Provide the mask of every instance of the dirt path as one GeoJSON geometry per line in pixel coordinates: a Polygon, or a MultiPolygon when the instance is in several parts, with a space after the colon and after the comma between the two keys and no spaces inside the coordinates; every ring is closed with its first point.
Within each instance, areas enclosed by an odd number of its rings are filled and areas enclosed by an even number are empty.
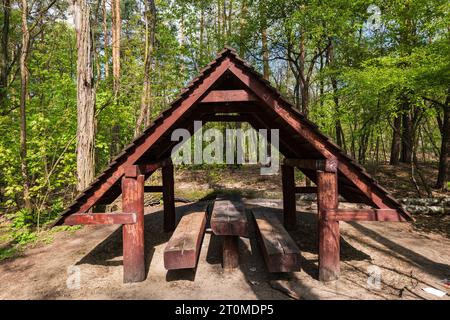
{"type": "MultiPolygon", "coordinates": [[[[449,290],[441,283],[444,278],[450,278],[450,240],[440,235],[420,233],[405,223],[342,223],[341,254],[341,280],[326,284],[317,281],[316,216],[307,206],[298,206],[299,229],[292,233],[302,252],[302,271],[286,275],[270,274],[266,271],[255,237],[240,239],[241,264],[239,269],[231,273],[223,273],[221,268],[220,243],[208,230],[204,239],[197,270],[168,272],[164,269],[162,254],[169,235],[162,232],[162,212],[160,207],[147,208],[146,221],[146,260],[148,264],[148,273],[146,281],[134,284],[122,284],[122,256],[121,229],[114,226],[88,226],[73,233],[59,232],[51,244],[26,250],[22,256],[0,263],[0,299],[246,299],[289,299],[282,289],[287,288],[304,299],[436,299],[436,297],[423,291],[423,287],[433,287],[444,291],[449,290]],[[374,269],[381,272],[381,289],[368,289],[367,278],[374,269]],[[80,270],[80,287],[71,289],[67,287],[68,272],[74,272],[73,265],[80,270]]],[[[247,201],[248,208],[255,204],[266,206],[281,218],[281,200],[252,199],[247,201]]],[[[178,216],[189,212],[205,209],[206,202],[184,204],[177,207],[178,216]]],[[[441,299],[450,299],[448,295],[441,299]]]]}

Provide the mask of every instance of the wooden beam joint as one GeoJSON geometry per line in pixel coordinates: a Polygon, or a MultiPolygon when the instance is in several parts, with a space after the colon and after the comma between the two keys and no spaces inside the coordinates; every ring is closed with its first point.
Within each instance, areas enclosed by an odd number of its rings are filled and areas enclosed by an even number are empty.
{"type": "Polygon", "coordinates": [[[316,170],[333,173],[337,172],[338,166],[338,161],[336,158],[324,159],[290,159],[286,158],[283,163],[288,166],[298,167],[299,169],[316,170]]]}
{"type": "Polygon", "coordinates": [[[154,161],[149,163],[143,164],[138,164],[128,165],[124,167],[124,175],[125,177],[134,178],[138,177],[140,175],[146,175],[155,171],[160,168],[170,165],[171,165],[172,161],[171,158],[166,158],[166,159],[154,161]]]}

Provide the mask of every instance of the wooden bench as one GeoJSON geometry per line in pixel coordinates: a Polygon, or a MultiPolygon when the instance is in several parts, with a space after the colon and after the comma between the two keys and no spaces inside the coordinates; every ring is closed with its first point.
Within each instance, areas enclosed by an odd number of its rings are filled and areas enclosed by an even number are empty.
{"type": "Polygon", "coordinates": [[[272,214],[264,212],[264,209],[258,208],[253,208],[252,210],[255,221],[259,243],[264,257],[267,268],[269,272],[291,272],[300,271],[300,250],[297,245],[277,218],[272,214]]]}
{"type": "Polygon", "coordinates": [[[247,236],[248,230],[248,224],[244,206],[242,202],[239,198],[228,198],[220,197],[214,201],[211,216],[211,228],[214,234],[223,237],[223,265],[224,269],[229,270],[236,268],[239,264],[238,241],[240,236],[247,236]]]}
{"type": "Polygon", "coordinates": [[[183,216],[168,243],[164,251],[164,265],[167,270],[194,268],[196,267],[206,226],[206,212],[194,212],[183,216]]]}

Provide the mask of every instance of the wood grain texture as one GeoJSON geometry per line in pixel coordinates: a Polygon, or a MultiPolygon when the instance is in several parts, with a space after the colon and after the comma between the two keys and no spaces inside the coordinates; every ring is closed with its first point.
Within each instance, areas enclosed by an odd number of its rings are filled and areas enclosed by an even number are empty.
{"type": "Polygon", "coordinates": [[[294,272],[300,270],[300,250],[297,245],[278,219],[274,216],[265,212],[260,208],[253,208],[252,210],[257,232],[258,238],[268,271],[271,272],[294,272]]]}
{"type": "Polygon", "coordinates": [[[206,212],[194,212],[183,216],[168,243],[164,251],[164,265],[167,270],[194,268],[196,267],[206,226],[206,212]]]}
{"type": "Polygon", "coordinates": [[[224,270],[229,271],[234,269],[238,267],[239,265],[239,249],[238,245],[239,241],[239,236],[230,236],[226,235],[228,236],[222,236],[223,240],[223,266],[224,270]]]}
{"type": "Polygon", "coordinates": [[[381,221],[402,222],[406,221],[404,217],[396,210],[392,209],[330,209],[325,211],[326,218],[330,220],[347,221],[381,221]]]}
{"type": "Polygon", "coordinates": [[[137,178],[129,177],[123,177],[122,182],[122,210],[126,212],[135,212],[137,220],[135,224],[123,225],[123,272],[124,282],[137,282],[145,280],[144,238],[144,186],[145,176],[140,174],[137,178]]]}
{"type": "Polygon", "coordinates": [[[92,214],[82,213],[74,214],[68,217],[65,221],[65,225],[100,225],[123,224],[132,224],[136,223],[137,219],[136,213],[117,213],[112,212],[110,213],[90,213],[92,214]]]}
{"type": "Polygon", "coordinates": [[[286,165],[293,166],[297,167],[301,169],[315,170],[319,170],[327,172],[337,172],[338,165],[338,161],[334,158],[328,159],[290,159],[286,158],[283,163],[286,165]]]}
{"type": "Polygon", "coordinates": [[[319,280],[324,281],[330,281],[338,279],[340,274],[340,238],[339,221],[327,219],[327,210],[332,209],[337,209],[338,205],[337,173],[318,171],[317,173],[318,195],[318,201],[319,219],[318,223],[319,233],[319,280]]]}
{"type": "Polygon", "coordinates": [[[248,224],[247,217],[245,211],[244,205],[240,199],[230,199],[220,198],[215,200],[213,205],[210,224],[213,232],[217,235],[228,235],[241,236],[246,237],[248,230],[248,224]]]}
{"type": "Polygon", "coordinates": [[[252,93],[245,90],[211,90],[199,103],[213,103],[236,102],[241,102],[256,101],[257,99],[252,93]]]}

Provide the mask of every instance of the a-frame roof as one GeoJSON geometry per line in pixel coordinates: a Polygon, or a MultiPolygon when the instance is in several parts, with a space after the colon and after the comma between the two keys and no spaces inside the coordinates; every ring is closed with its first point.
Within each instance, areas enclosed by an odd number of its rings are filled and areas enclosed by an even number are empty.
{"type": "MultiPolygon", "coordinates": [[[[246,114],[250,124],[257,129],[268,128],[280,130],[280,151],[288,158],[314,158],[318,159],[333,158],[338,160],[338,183],[339,193],[349,201],[364,203],[380,209],[396,209],[399,220],[411,220],[410,214],[359,165],[323,134],[316,125],[307,119],[256,71],[247,63],[239,57],[233,48],[225,48],[182,91],[178,98],[136,138],[118,155],[114,158],[107,168],[80,194],[61,216],[57,224],[63,223],[65,218],[74,213],[86,212],[94,205],[112,203],[121,193],[120,181],[128,165],[155,162],[170,157],[171,150],[175,143],[170,139],[172,131],[177,128],[187,128],[192,130],[193,120],[199,120],[205,112],[229,112],[246,114]],[[234,103],[232,110],[229,104],[223,104],[219,108],[200,102],[210,91],[220,89],[238,89],[245,90],[254,97],[256,101],[241,103],[234,103]]],[[[315,182],[316,176],[314,171],[304,170],[305,175],[315,182]]]]}

